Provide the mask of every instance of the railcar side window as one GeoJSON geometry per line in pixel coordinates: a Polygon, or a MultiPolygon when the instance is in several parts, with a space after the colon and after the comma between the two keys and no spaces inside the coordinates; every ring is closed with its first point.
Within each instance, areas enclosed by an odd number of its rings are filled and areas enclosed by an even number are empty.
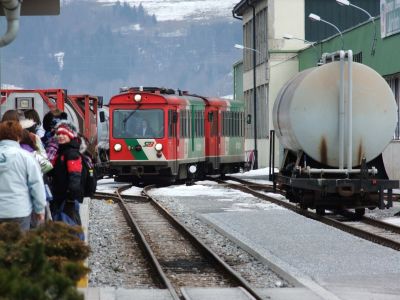
{"type": "Polygon", "coordinates": [[[164,114],[163,110],[159,109],[143,109],[139,110],[114,110],[113,115],[113,138],[134,138],[138,139],[149,138],[160,138],[164,137],[164,114]]]}
{"type": "Polygon", "coordinates": [[[172,110],[168,110],[168,137],[175,137],[176,135],[176,122],[174,122],[175,114],[176,113],[172,110]]]}
{"type": "Polygon", "coordinates": [[[190,115],[188,110],[182,110],[180,116],[180,137],[186,138],[190,136],[190,128],[191,130],[190,123],[190,115]]]}
{"type": "Polygon", "coordinates": [[[193,120],[194,126],[194,137],[203,137],[204,135],[204,111],[196,110],[194,113],[194,122],[193,120]]]}

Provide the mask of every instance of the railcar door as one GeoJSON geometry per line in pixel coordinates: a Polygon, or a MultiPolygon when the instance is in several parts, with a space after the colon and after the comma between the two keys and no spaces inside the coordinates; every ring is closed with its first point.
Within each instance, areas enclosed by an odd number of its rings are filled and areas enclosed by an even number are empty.
{"type": "Polygon", "coordinates": [[[177,108],[173,107],[168,110],[168,116],[167,120],[168,124],[168,152],[169,156],[168,160],[170,160],[171,164],[171,168],[173,173],[177,174],[178,170],[178,165],[177,156],[178,156],[177,149],[178,145],[179,147],[179,142],[177,132],[178,117],[177,108]]]}
{"type": "Polygon", "coordinates": [[[218,110],[214,108],[215,109],[211,109],[208,113],[209,129],[208,147],[207,147],[209,152],[207,154],[209,158],[212,163],[214,169],[218,168],[219,167],[219,163],[218,159],[220,143],[219,130],[218,126],[219,122],[219,117],[218,110]]]}

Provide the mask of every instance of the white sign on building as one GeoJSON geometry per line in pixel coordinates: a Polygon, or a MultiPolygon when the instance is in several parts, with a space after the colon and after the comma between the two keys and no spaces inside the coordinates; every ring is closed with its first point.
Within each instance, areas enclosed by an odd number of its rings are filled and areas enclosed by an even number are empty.
{"type": "Polygon", "coordinates": [[[400,0],[380,0],[380,4],[381,26],[381,39],[389,36],[400,32],[400,0]]]}

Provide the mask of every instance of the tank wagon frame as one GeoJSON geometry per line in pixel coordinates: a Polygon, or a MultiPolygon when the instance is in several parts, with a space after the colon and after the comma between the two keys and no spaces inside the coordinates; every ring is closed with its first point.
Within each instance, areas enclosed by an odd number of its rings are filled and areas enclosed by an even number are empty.
{"type": "MultiPolygon", "coordinates": [[[[392,92],[380,75],[365,65],[353,63],[352,50],[323,55],[322,66],[306,70],[298,74],[282,88],[274,105],[273,119],[275,130],[271,132],[270,149],[275,149],[275,132],[284,149],[279,172],[270,175],[276,189],[277,185],[284,190],[289,201],[299,204],[302,209],[315,208],[319,214],[324,214],[326,209],[334,210],[355,209],[357,216],[362,216],[367,208],[373,209],[377,207],[381,209],[392,207],[392,190],[399,187],[399,181],[388,179],[382,157],[382,152],[391,139],[397,122],[397,108],[392,92]],[[379,120],[372,125],[370,120],[379,120]]],[[[274,158],[270,150],[270,167],[274,170],[274,158]]]]}
{"type": "Polygon", "coordinates": [[[109,163],[110,172],[122,181],[162,181],[189,180],[195,177],[199,178],[207,174],[222,174],[239,171],[244,165],[244,107],[242,103],[233,103],[229,100],[217,98],[208,98],[179,91],[175,94],[175,90],[152,87],[131,88],[111,98],[109,105],[109,145],[108,149],[109,163]],[[134,133],[136,126],[141,123],[145,118],[154,132],[150,136],[134,133]]]}
{"type": "Polygon", "coordinates": [[[383,162],[381,156],[368,163],[364,160],[359,168],[354,172],[338,172],[333,169],[325,168],[301,151],[295,153],[286,149],[284,155],[283,163],[280,168],[280,172],[271,176],[275,187],[277,185],[282,189],[286,191],[286,196],[290,202],[299,203],[300,207],[305,209],[309,208],[316,209],[319,214],[324,214],[326,209],[334,210],[351,209],[355,209],[356,213],[360,216],[364,214],[366,208],[373,209],[377,207],[381,209],[392,207],[392,190],[399,187],[399,182],[396,180],[390,180],[386,178],[383,162]],[[387,193],[385,197],[385,190],[387,193]]]}

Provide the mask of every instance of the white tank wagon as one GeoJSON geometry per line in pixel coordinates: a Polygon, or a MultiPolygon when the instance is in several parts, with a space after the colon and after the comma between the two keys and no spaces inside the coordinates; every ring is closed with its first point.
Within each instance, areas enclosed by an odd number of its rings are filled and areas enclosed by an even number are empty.
{"type": "MultiPolygon", "coordinates": [[[[295,151],[302,150],[315,160],[325,165],[333,167],[339,167],[339,84],[340,62],[335,62],[301,72],[281,89],[274,106],[273,117],[275,132],[281,144],[286,148],[295,151]]],[[[353,93],[352,166],[359,166],[363,157],[369,162],[380,154],[392,139],[397,121],[397,107],[392,91],[384,79],[372,69],[362,64],[353,63],[353,93]]]]}
{"type": "Polygon", "coordinates": [[[392,92],[385,80],[371,68],[362,64],[344,61],[343,56],[341,61],[329,63],[301,72],[284,85],[278,95],[273,108],[273,121],[276,135],[285,150],[279,174],[274,175],[276,182],[286,189],[289,200],[298,203],[304,208],[316,208],[318,212],[324,213],[325,208],[337,209],[348,208],[355,208],[358,214],[363,214],[366,207],[370,208],[391,206],[391,190],[400,186],[398,181],[388,180],[383,164],[381,154],[392,139],[397,122],[397,106],[392,92]],[[383,193],[387,189],[390,202],[385,204],[383,193]]]}

